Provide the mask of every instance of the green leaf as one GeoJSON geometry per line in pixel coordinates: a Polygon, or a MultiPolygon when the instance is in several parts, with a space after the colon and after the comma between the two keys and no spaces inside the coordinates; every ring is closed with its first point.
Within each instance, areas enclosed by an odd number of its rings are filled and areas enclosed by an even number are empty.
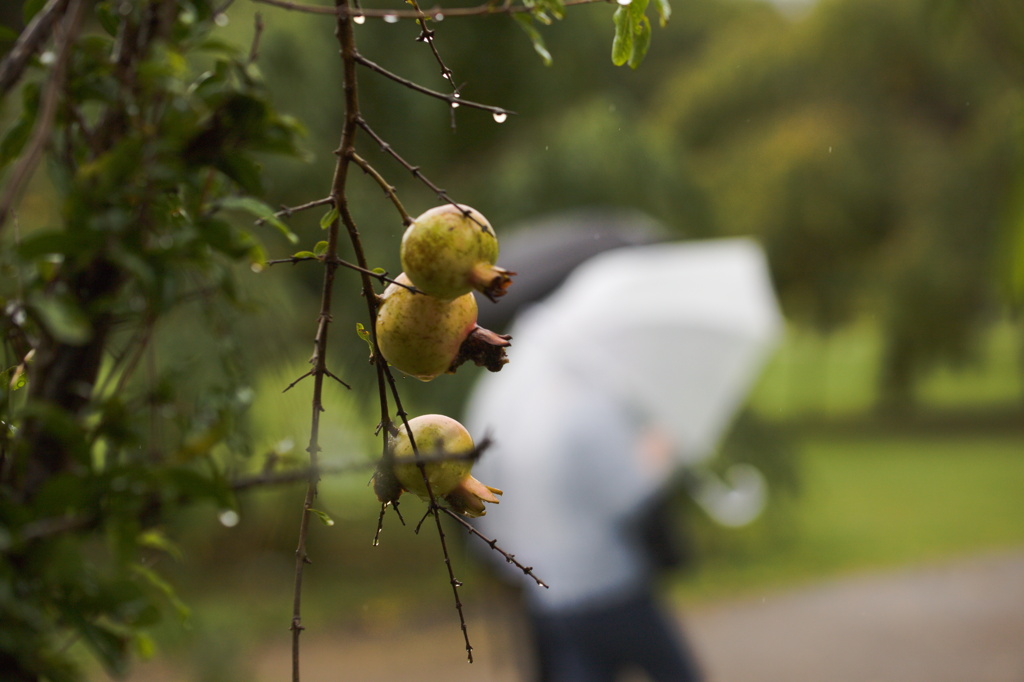
{"type": "Polygon", "coordinates": [[[261,176],[262,170],[260,165],[244,154],[236,152],[226,152],[218,156],[214,163],[215,167],[238,184],[242,190],[250,194],[260,194],[262,190],[261,176]]]}
{"type": "Polygon", "coordinates": [[[43,325],[52,336],[59,341],[71,345],[83,345],[92,338],[92,327],[89,319],[83,310],[67,295],[45,295],[37,292],[29,299],[29,306],[35,313],[43,325]]]}
{"type": "Polygon", "coordinates": [[[316,258],[316,254],[310,251],[306,250],[307,251],[299,251],[291,255],[293,258],[308,259],[312,259],[316,258]]]}
{"type": "Polygon", "coordinates": [[[320,220],[320,225],[322,229],[327,230],[339,217],[339,213],[336,207],[332,207],[320,220]]]}
{"type": "Polygon", "coordinates": [[[84,641],[102,663],[106,669],[116,677],[122,677],[127,671],[127,661],[128,638],[108,628],[89,621],[82,617],[74,618],[74,626],[84,641]]]}
{"type": "Polygon", "coordinates": [[[146,531],[139,535],[137,543],[141,546],[160,551],[170,556],[179,561],[183,559],[182,550],[161,531],[153,529],[146,531]]]}
{"type": "Polygon", "coordinates": [[[314,247],[313,252],[315,256],[320,256],[327,252],[328,248],[328,241],[319,241],[314,247]]]}
{"type": "Polygon", "coordinates": [[[634,35],[630,12],[628,7],[620,6],[615,12],[613,16],[615,31],[612,48],[612,61],[615,66],[622,66],[628,62],[633,52],[633,39],[634,35]]]}
{"type": "Polygon", "coordinates": [[[363,323],[357,323],[356,326],[357,335],[366,342],[369,347],[372,356],[374,350],[372,337],[370,331],[364,327],[363,323]]]}
{"type": "Polygon", "coordinates": [[[528,14],[522,13],[514,16],[520,26],[526,33],[532,42],[534,49],[544,62],[546,66],[550,66],[553,62],[552,56],[546,47],[542,36],[533,24],[533,17],[528,14]]]}
{"type": "Polygon", "coordinates": [[[225,209],[244,211],[263,221],[272,225],[290,242],[294,244],[298,242],[298,236],[292,231],[288,225],[275,215],[274,209],[262,201],[253,197],[245,196],[234,196],[221,199],[220,206],[225,209]]]}
{"type": "Polygon", "coordinates": [[[118,15],[110,3],[99,3],[96,9],[96,13],[97,19],[101,27],[111,36],[116,36],[119,28],[120,22],[118,15]]]}
{"type": "Polygon", "coordinates": [[[651,24],[647,16],[642,16],[641,27],[634,37],[633,46],[628,63],[631,68],[636,69],[641,63],[646,55],[650,44],[651,36],[651,24]]]}
{"type": "Polygon", "coordinates": [[[26,238],[17,248],[19,256],[27,261],[57,254],[62,255],[66,258],[84,257],[101,244],[101,236],[93,232],[82,230],[75,231],[56,230],[40,232],[26,238]]]}
{"type": "Polygon", "coordinates": [[[0,144],[0,167],[2,167],[18,156],[24,148],[32,130],[32,121],[23,115],[7,132],[0,144]]]}
{"type": "Polygon", "coordinates": [[[335,524],[334,520],[325,512],[314,508],[309,508],[309,512],[313,514],[326,526],[330,527],[335,524]]]}
{"type": "Polygon", "coordinates": [[[157,646],[155,641],[152,636],[144,632],[137,632],[133,634],[133,641],[136,654],[141,660],[149,660],[153,658],[157,651],[157,646]]]}
{"type": "Polygon", "coordinates": [[[627,7],[629,12],[635,35],[640,32],[649,0],[632,0],[627,7]]]}
{"type": "Polygon", "coordinates": [[[191,615],[191,611],[187,605],[180,599],[171,585],[153,570],[139,564],[133,564],[131,567],[134,573],[145,582],[155,589],[166,598],[177,614],[182,621],[187,621],[191,615]]]}
{"type": "MultiPolygon", "coordinates": [[[[12,392],[22,389],[27,384],[27,373],[24,369],[24,365],[15,365],[0,371],[0,386],[5,386],[12,392]]],[[[0,429],[5,428],[0,425],[0,429]]]]}
{"type": "Polygon", "coordinates": [[[203,241],[216,250],[232,257],[239,256],[241,248],[235,239],[235,231],[231,224],[218,218],[206,217],[196,223],[203,241]]]}
{"type": "Polygon", "coordinates": [[[671,8],[669,0],[655,0],[658,14],[659,16],[659,23],[661,27],[666,26],[671,16],[671,8]]]}

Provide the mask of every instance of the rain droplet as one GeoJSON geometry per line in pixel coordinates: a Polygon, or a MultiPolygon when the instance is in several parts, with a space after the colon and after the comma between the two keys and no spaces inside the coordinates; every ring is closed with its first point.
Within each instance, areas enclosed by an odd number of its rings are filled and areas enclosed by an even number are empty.
{"type": "Polygon", "coordinates": [[[434,15],[433,18],[436,22],[440,22],[444,20],[445,16],[444,14],[439,12],[434,15]]]}
{"type": "Polygon", "coordinates": [[[365,23],[366,19],[366,17],[362,15],[357,15],[353,16],[352,21],[356,24],[361,25],[365,23]]]}
{"type": "Polygon", "coordinates": [[[383,20],[387,23],[392,24],[396,23],[400,20],[398,16],[394,14],[387,14],[383,16],[383,20]]]}
{"type": "MultiPolygon", "coordinates": [[[[452,103],[451,101],[451,108],[455,109],[459,107],[461,105],[457,102],[453,101],[452,103]]],[[[452,98],[456,98],[456,99],[460,97],[460,93],[454,93],[452,98]]]]}
{"type": "Polygon", "coordinates": [[[239,523],[240,519],[238,513],[233,510],[224,510],[218,517],[219,522],[224,526],[230,528],[234,527],[239,523]]]}
{"type": "Polygon", "coordinates": [[[492,116],[495,122],[500,123],[504,123],[507,119],[507,114],[503,112],[494,112],[492,116]]]}
{"type": "Polygon", "coordinates": [[[226,26],[231,22],[227,14],[222,12],[215,16],[214,21],[217,26],[222,27],[226,26]]]}
{"type": "Polygon", "coordinates": [[[631,4],[632,0],[616,0],[618,5],[623,6],[627,6],[631,4]]]}

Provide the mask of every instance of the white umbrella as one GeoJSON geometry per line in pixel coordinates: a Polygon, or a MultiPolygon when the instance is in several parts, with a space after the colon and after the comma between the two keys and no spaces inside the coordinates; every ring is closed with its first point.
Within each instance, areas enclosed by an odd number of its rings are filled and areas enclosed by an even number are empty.
{"type": "Polygon", "coordinates": [[[623,408],[640,415],[671,440],[675,462],[646,463],[641,471],[632,459],[606,465],[617,484],[607,491],[609,507],[628,507],[633,497],[639,502],[680,468],[687,467],[693,496],[718,522],[742,526],[758,514],[764,502],[764,482],[758,471],[748,466],[727,473],[728,485],[699,466],[712,457],[725,430],[751,388],[779,334],[782,322],[761,247],[746,238],[628,247],[599,254],[578,267],[552,296],[527,311],[513,328],[510,361],[501,372],[482,377],[471,399],[467,421],[474,432],[489,432],[496,443],[479,464],[480,480],[507,490],[505,500],[487,518],[513,513],[511,501],[525,490],[533,502],[558,496],[565,486],[552,475],[537,476],[538,469],[550,471],[558,455],[549,451],[551,438],[574,405],[596,392],[612,396],[623,408]]]}

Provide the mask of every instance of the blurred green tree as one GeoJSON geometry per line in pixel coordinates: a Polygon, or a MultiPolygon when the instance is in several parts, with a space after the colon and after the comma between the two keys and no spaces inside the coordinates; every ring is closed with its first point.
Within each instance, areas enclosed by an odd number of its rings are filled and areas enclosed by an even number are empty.
{"type": "Polygon", "coordinates": [[[682,65],[665,91],[657,120],[689,158],[711,200],[719,231],[760,235],[765,241],[789,314],[827,332],[869,309],[879,314],[886,340],[880,386],[886,407],[910,405],[916,378],[937,362],[965,362],[998,301],[996,271],[1004,238],[1003,225],[1020,159],[1012,140],[1020,119],[1020,97],[1011,86],[1008,70],[995,67],[995,53],[979,32],[943,30],[935,20],[933,3],[837,2],[818,3],[804,19],[788,20],[755,7],[717,34],[702,58],[682,65]]]}

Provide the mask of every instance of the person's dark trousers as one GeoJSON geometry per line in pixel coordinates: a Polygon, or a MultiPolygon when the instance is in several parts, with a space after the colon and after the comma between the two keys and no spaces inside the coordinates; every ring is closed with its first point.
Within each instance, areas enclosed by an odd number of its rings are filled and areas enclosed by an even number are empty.
{"type": "Polygon", "coordinates": [[[615,682],[624,671],[635,669],[644,671],[653,682],[699,682],[701,676],[695,660],[676,624],[662,612],[650,593],[643,594],[603,607],[557,615],[534,613],[530,615],[536,654],[537,682],[615,682]]]}

